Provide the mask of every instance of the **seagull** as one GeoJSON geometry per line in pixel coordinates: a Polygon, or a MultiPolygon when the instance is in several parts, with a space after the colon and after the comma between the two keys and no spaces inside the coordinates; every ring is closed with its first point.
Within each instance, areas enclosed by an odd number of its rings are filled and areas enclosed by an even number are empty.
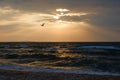
{"type": "Polygon", "coordinates": [[[44,23],[42,24],[40,25],[43,26],[46,24],[44,23]]]}

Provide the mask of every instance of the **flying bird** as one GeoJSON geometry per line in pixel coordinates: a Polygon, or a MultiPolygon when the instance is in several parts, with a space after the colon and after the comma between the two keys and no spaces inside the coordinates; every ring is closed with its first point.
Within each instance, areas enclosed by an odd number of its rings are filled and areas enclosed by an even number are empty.
{"type": "Polygon", "coordinates": [[[44,23],[42,24],[40,25],[43,26],[46,24],[44,23]]]}

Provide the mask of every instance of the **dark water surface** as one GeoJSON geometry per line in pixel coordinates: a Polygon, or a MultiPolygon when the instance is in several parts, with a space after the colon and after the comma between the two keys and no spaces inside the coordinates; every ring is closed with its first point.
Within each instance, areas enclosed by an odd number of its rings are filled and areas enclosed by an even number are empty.
{"type": "Polygon", "coordinates": [[[2,43],[1,41],[0,46],[0,64],[12,64],[30,66],[34,66],[51,68],[55,68],[74,69],[91,69],[101,71],[115,72],[120,73],[120,42],[80,42],[82,43],[78,42],[57,42],[6,42],[2,43]]]}

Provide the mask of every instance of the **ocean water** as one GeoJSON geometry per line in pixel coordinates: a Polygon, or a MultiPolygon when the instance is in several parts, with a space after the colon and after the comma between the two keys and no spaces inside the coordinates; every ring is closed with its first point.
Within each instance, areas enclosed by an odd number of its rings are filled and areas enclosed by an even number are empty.
{"type": "Polygon", "coordinates": [[[90,69],[94,71],[99,71],[116,73],[120,73],[120,43],[118,42],[79,42],[6,42],[2,43],[1,41],[0,46],[0,65],[8,65],[15,64],[13,65],[31,66],[43,68],[64,69],[70,70],[74,69],[81,70],[88,70],[90,69]]]}

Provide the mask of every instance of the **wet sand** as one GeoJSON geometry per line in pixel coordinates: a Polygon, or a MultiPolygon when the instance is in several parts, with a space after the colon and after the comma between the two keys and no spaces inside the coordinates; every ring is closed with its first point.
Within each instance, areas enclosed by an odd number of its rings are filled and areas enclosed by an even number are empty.
{"type": "Polygon", "coordinates": [[[0,80],[120,80],[120,76],[116,76],[102,75],[95,75],[81,74],[66,73],[61,73],[47,72],[39,72],[27,71],[13,70],[8,70],[0,69],[0,80]]]}

